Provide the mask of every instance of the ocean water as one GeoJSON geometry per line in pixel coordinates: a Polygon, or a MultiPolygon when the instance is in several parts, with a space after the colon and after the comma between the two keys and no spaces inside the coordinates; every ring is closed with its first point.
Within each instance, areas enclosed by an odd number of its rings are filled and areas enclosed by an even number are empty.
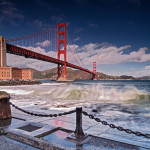
{"type": "Polygon", "coordinates": [[[150,122],[150,81],[77,81],[65,83],[54,82],[52,81],[46,80],[40,85],[28,85],[0,87],[0,91],[5,91],[11,94],[11,102],[22,108],[29,110],[35,110],[39,112],[43,110],[52,110],[50,109],[59,110],[65,109],[70,110],[76,107],[82,106],[83,110],[87,111],[95,116],[114,124],[135,130],[140,131],[147,133],[150,133],[150,126],[149,128],[150,122]]]}

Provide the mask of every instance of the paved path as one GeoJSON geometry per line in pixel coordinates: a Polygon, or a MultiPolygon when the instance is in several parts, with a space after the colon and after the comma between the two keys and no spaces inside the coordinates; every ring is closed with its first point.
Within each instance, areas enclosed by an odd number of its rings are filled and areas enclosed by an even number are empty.
{"type": "MultiPolygon", "coordinates": [[[[135,145],[139,147],[138,149],[141,150],[150,149],[150,139],[147,139],[143,137],[138,137],[132,134],[128,134],[124,132],[120,132],[115,129],[112,129],[107,126],[102,125],[101,123],[98,123],[93,120],[89,119],[85,116],[83,116],[83,129],[85,133],[98,137],[100,137],[99,140],[103,138],[110,139],[112,140],[130,144],[135,145]]],[[[70,115],[59,117],[54,118],[38,117],[33,116],[25,114],[13,108],[12,109],[12,113],[13,117],[20,118],[24,119],[24,120],[36,123],[47,125],[53,127],[61,127],[69,130],[73,130],[74,132],[76,125],[75,126],[76,119],[76,115],[75,113],[70,115]]],[[[6,129],[10,129],[16,126],[21,123],[25,123],[24,122],[23,120],[19,120],[13,119],[12,121],[12,125],[6,129]]],[[[62,112],[59,110],[42,110],[42,112],[40,113],[52,114],[57,112],[58,113],[62,112]]],[[[4,140],[7,140],[3,137],[0,137],[1,138],[4,140]]],[[[22,148],[28,149],[23,146],[22,148]]],[[[2,143],[5,143],[5,141],[2,141],[2,143]]],[[[2,150],[4,149],[5,150],[5,145],[2,150]]],[[[104,143],[109,143],[105,141],[104,143]]],[[[16,145],[19,146],[21,145],[16,145]]]]}
{"type": "Polygon", "coordinates": [[[20,143],[16,142],[13,141],[3,136],[0,136],[0,150],[30,150],[32,149],[28,148],[24,145],[20,143]]]}

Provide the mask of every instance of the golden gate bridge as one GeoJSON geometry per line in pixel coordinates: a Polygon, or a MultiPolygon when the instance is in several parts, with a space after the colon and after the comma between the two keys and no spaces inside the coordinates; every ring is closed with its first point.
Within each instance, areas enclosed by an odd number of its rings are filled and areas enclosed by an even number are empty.
{"type": "Polygon", "coordinates": [[[56,25],[48,28],[39,32],[32,34],[15,38],[9,39],[6,40],[6,52],[11,54],[23,56],[26,58],[31,58],[49,62],[54,63],[58,65],[57,78],[58,81],[60,79],[67,80],[66,67],[69,67],[87,72],[91,74],[93,79],[96,79],[96,62],[93,62],[93,71],[90,70],[86,68],[81,59],[73,43],[73,41],[69,32],[69,31],[66,26],[66,23],[60,24],[59,23],[56,25]],[[76,65],[67,61],[67,51],[70,51],[73,56],[73,57],[78,65],[76,65]],[[71,48],[73,45],[74,49],[78,58],[78,61],[76,57],[75,57],[71,48]],[[54,51],[56,51],[57,49],[57,56],[54,56],[54,51]]]}

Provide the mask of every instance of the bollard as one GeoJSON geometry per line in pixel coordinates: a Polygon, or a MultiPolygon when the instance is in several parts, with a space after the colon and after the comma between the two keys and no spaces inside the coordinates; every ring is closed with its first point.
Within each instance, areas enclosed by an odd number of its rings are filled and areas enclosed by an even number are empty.
{"type": "Polygon", "coordinates": [[[84,137],[84,133],[82,127],[82,107],[80,108],[76,108],[76,126],[75,135],[77,139],[80,139],[84,137]]]}
{"type": "Polygon", "coordinates": [[[75,132],[68,136],[67,139],[68,140],[75,143],[81,145],[79,144],[83,144],[87,142],[89,142],[87,141],[91,138],[86,134],[84,134],[82,127],[82,107],[80,108],[76,108],[76,127],[75,132]]]}
{"type": "Polygon", "coordinates": [[[9,102],[10,96],[9,94],[3,91],[0,91],[0,127],[6,126],[11,124],[11,118],[12,118],[10,106],[9,102]]]}

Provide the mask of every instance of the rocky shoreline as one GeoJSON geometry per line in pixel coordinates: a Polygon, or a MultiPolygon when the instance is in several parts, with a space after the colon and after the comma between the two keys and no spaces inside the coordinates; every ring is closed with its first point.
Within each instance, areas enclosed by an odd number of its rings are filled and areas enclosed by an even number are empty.
{"type": "Polygon", "coordinates": [[[0,86],[9,86],[22,85],[28,85],[41,84],[41,82],[39,81],[33,80],[35,81],[0,81],[0,86]]]}

